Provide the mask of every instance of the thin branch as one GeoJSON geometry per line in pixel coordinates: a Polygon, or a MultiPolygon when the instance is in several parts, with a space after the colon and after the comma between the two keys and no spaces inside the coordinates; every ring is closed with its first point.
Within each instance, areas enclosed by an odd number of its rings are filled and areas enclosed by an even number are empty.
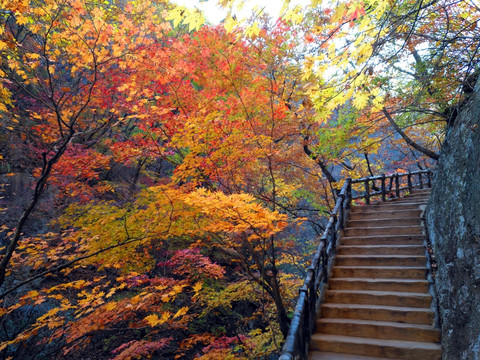
{"type": "Polygon", "coordinates": [[[394,120],[391,116],[391,114],[384,108],[382,111],[386,118],[394,128],[400,136],[404,139],[407,144],[426,155],[435,160],[439,160],[439,154],[436,153],[418,144],[414,141],[404,132],[402,130],[394,120]]]}

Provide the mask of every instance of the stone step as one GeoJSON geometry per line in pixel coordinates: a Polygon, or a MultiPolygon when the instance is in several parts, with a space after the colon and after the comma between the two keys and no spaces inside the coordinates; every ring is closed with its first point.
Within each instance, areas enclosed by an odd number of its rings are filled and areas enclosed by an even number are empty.
{"type": "MultiPolygon", "coordinates": [[[[390,192],[386,194],[386,200],[382,201],[381,195],[376,195],[370,198],[371,203],[368,205],[378,205],[387,203],[400,202],[427,202],[431,194],[430,190],[426,191],[416,191],[414,190],[411,194],[405,195],[403,192],[399,198],[397,198],[394,192],[390,192]]],[[[364,205],[359,205],[362,206],[364,205]]]]}
{"type": "Polygon", "coordinates": [[[387,219],[383,218],[379,218],[359,220],[348,220],[348,227],[367,227],[371,226],[374,227],[397,226],[417,225],[415,226],[421,225],[421,221],[419,217],[403,217],[401,218],[391,218],[387,219]]]}
{"type": "Polygon", "coordinates": [[[427,203],[429,198],[429,196],[418,194],[420,195],[415,195],[404,197],[398,198],[386,199],[386,201],[382,201],[381,199],[376,198],[368,205],[377,205],[388,204],[409,203],[427,203]]]}
{"type": "Polygon", "coordinates": [[[386,202],[390,202],[388,201],[395,202],[428,202],[430,195],[424,194],[413,194],[415,195],[410,195],[403,197],[397,198],[390,200],[384,201],[386,202]]]}
{"type": "Polygon", "coordinates": [[[337,255],[335,258],[335,266],[340,266],[406,266],[404,267],[426,266],[426,259],[425,255],[355,255],[337,255]]]}
{"type": "Polygon", "coordinates": [[[351,213],[361,212],[359,213],[376,212],[390,210],[398,211],[405,210],[417,210],[421,206],[426,204],[423,202],[419,202],[397,203],[391,203],[385,202],[387,203],[382,203],[369,205],[359,206],[351,206],[351,213]]]}
{"type": "Polygon", "coordinates": [[[413,324],[409,324],[394,322],[379,321],[355,319],[329,318],[323,318],[316,321],[316,331],[325,334],[332,334],[379,339],[400,340],[426,342],[440,342],[440,331],[434,328],[430,325],[413,324]]]}
{"type": "Polygon", "coordinates": [[[403,234],[401,235],[390,235],[350,236],[341,236],[341,246],[360,245],[423,245],[424,239],[424,234],[403,234]]]}
{"type": "Polygon", "coordinates": [[[431,190],[431,188],[428,188],[425,184],[423,189],[417,188],[412,189],[412,194],[414,194],[425,193],[430,194],[431,190]]]}
{"type": "Polygon", "coordinates": [[[429,198],[431,194],[431,192],[429,188],[427,191],[421,190],[413,190],[412,193],[405,196],[403,197],[406,198],[425,197],[428,198],[429,198]]]}
{"type": "Polygon", "coordinates": [[[362,290],[385,291],[408,292],[428,293],[429,284],[427,280],[413,279],[380,279],[358,278],[333,278],[329,280],[329,289],[334,290],[362,290]]]}
{"type": "Polygon", "coordinates": [[[406,210],[388,210],[369,212],[351,212],[349,215],[349,220],[361,220],[376,219],[383,218],[381,219],[400,218],[415,218],[419,219],[421,213],[421,209],[408,209],[406,210]]]}
{"type": "Polygon", "coordinates": [[[434,343],[395,340],[375,339],[360,337],[355,337],[326,334],[319,334],[317,333],[312,336],[310,346],[312,349],[325,351],[368,356],[410,360],[423,360],[427,359],[432,360],[440,359],[441,353],[441,348],[440,344],[434,343]]]}
{"type": "Polygon", "coordinates": [[[398,292],[376,291],[344,290],[327,290],[325,297],[325,302],[330,303],[378,305],[389,306],[398,306],[418,308],[429,308],[431,303],[432,298],[430,294],[426,293],[398,292]]]}
{"type": "Polygon", "coordinates": [[[418,279],[422,280],[426,279],[428,269],[424,266],[420,267],[386,266],[334,266],[332,270],[332,278],[359,278],[382,279],[418,279]]]}
{"type": "Polygon", "coordinates": [[[321,307],[321,314],[323,318],[334,318],[357,319],[407,323],[416,324],[433,325],[434,316],[433,311],[429,308],[417,308],[398,306],[384,306],[368,304],[350,304],[324,303],[321,307]]]}
{"type": "Polygon", "coordinates": [[[406,199],[418,197],[429,197],[431,193],[430,189],[429,189],[426,191],[418,189],[419,190],[411,190],[413,191],[409,194],[407,194],[403,193],[399,199],[406,199]]]}
{"type": "Polygon", "coordinates": [[[405,205],[405,206],[409,205],[414,204],[419,208],[426,205],[428,201],[428,198],[417,198],[413,199],[398,199],[382,203],[378,203],[372,204],[370,205],[380,205],[384,204],[385,206],[390,205],[405,205]]]}
{"type": "Polygon", "coordinates": [[[374,357],[354,355],[355,354],[345,354],[328,352],[320,351],[310,351],[308,355],[308,359],[311,360],[385,360],[385,358],[374,357]]]}
{"type": "Polygon", "coordinates": [[[346,237],[358,236],[381,235],[404,235],[406,234],[411,235],[415,235],[422,234],[424,229],[419,225],[412,225],[408,226],[389,226],[375,227],[371,226],[361,227],[349,227],[344,229],[344,233],[346,237]]]}
{"type": "Polygon", "coordinates": [[[340,246],[338,249],[338,254],[341,255],[421,255],[425,256],[425,249],[423,245],[351,245],[349,246],[340,246]]]}

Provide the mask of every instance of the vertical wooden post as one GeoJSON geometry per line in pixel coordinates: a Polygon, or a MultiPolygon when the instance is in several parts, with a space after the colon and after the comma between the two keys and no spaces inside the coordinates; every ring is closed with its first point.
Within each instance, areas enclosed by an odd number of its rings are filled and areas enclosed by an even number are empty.
{"type": "Polygon", "coordinates": [[[394,177],[393,174],[390,178],[390,182],[388,192],[391,192],[393,189],[393,181],[394,177]]]}
{"type": "Polygon", "coordinates": [[[386,200],[386,189],[385,178],[385,174],[382,174],[381,183],[382,199],[383,202],[387,201],[386,200]]]}
{"type": "Polygon", "coordinates": [[[395,175],[396,195],[396,197],[399,198],[400,196],[400,188],[399,175],[397,172],[395,175]]]}
{"type": "Polygon", "coordinates": [[[419,173],[419,177],[420,189],[423,189],[424,187],[423,178],[422,173],[419,173]]]}
{"type": "Polygon", "coordinates": [[[347,211],[350,207],[352,199],[352,189],[351,178],[348,178],[346,181],[348,182],[346,196],[345,208],[347,211]]]}
{"type": "MultiPolygon", "coordinates": [[[[331,230],[332,234],[331,233],[331,238],[330,243],[331,241],[333,251],[335,251],[335,250],[337,246],[337,230],[336,232],[338,217],[337,219],[337,215],[334,213],[330,214],[333,218],[333,222],[331,230]]],[[[330,262],[330,259],[329,260],[330,262]]]]}
{"type": "Polygon", "coordinates": [[[316,298],[317,294],[316,289],[316,279],[319,273],[314,270],[311,280],[309,288],[309,308],[308,325],[307,329],[308,329],[308,334],[304,334],[308,336],[305,340],[308,343],[310,339],[309,338],[312,334],[314,330],[316,317],[316,298]]]}
{"type": "Polygon", "coordinates": [[[411,194],[413,189],[412,180],[412,175],[410,171],[407,176],[408,180],[408,185],[409,191],[411,194]]]}
{"type": "Polygon", "coordinates": [[[324,244],[321,254],[322,270],[324,275],[323,279],[324,283],[328,283],[328,269],[327,265],[329,260],[327,251],[328,245],[328,238],[329,234],[327,233],[322,236],[321,240],[324,244]]]}
{"type": "Polygon", "coordinates": [[[344,229],[346,227],[347,219],[347,211],[349,210],[351,202],[351,196],[352,198],[351,191],[351,179],[349,178],[345,181],[347,181],[346,198],[345,196],[344,203],[344,207],[343,205],[344,211],[343,223],[342,225],[344,229]]]}
{"type": "Polygon", "coordinates": [[[427,175],[427,184],[430,189],[432,186],[431,178],[432,174],[430,170],[428,170],[427,175]]]}
{"type": "Polygon", "coordinates": [[[345,224],[345,206],[346,196],[347,195],[343,194],[338,195],[341,197],[341,205],[339,210],[338,225],[337,227],[336,225],[336,229],[341,230],[344,228],[345,224]]]}
{"type": "Polygon", "coordinates": [[[369,180],[367,177],[367,180],[365,182],[365,199],[367,204],[370,204],[370,197],[369,184],[369,180]]]}

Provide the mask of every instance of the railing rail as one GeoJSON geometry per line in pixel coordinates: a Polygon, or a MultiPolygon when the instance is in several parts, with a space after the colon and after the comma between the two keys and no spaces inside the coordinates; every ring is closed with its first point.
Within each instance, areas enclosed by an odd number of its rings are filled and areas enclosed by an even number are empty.
{"type": "Polygon", "coordinates": [[[402,191],[408,191],[410,192],[414,189],[418,188],[422,189],[426,186],[431,188],[432,174],[431,170],[421,170],[419,171],[400,173],[396,173],[389,175],[384,175],[351,180],[352,185],[364,183],[364,192],[353,195],[353,199],[365,198],[366,203],[370,204],[370,198],[374,196],[382,196],[382,201],[386,201],[386,196],[390,194],[390,197],[399,197],[402,191]],[[389,186],[386,186],[386,179],[390,180],[389,186]],[[416,176],[418,178],[418,182],[414,183],[413,181],[416,176]],[[380,182],[380,187],[376,186],[377,182],[380,182]],[[425,184],[424,177],[426,177],[427,183],[425,184]],[[372,193],[370,189],[375,190],[372,193]]]}
{"type": "Polygon", "coordinates": [[[426,186],[431,187],[432,174],[431,170],[422,170],[413,172],[401,173],[356,179],[347,179],[339,193],[336,202],[325,229],[316,252],[308,269],[303,285],[299,290],[299,294],[293,316],[291,320],[289,332],[285,341],[279,360],[307,359],[310,340],[311,335],[315,329],[315,323],[317,315],[324,298],[324,294],[333,263],[340,231],[344,228],[348,219],[348,210],[351,204],[352,200],[364,198],[366,203],[370,204],[372,196],[381,196],[381,201],[386,201],[387,197],[400,197],[402,191],[411,191],[416,188],[424,189],[424,175],[427,181],[426,186]],[[357,190],[355,185],[363,183],[364,193],[357,190]],[[415,176],[419,181],[414,183],[415,176]],[[389,186],[386,185],[389,180],[389,186]]]}

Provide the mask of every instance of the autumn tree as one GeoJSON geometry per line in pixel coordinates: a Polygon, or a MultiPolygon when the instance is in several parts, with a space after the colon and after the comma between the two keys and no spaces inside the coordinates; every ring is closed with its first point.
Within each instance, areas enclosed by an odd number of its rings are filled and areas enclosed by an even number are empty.
{"type": "MultiPolygon", "coordinates": [[[[54,173],[58,183],[67,177],[95,179],[95,169],[107,166],[108,162],[104,154],[90,150],[113,126],[124,121],[123,114],[110,106],[117,100],[116,90],[112,85],[110,77],[122,72],[133,56],[140,56],[140,48],[155,40],[147,35],[147,30],[160,35],[169,29],[143,16],[150,9],[147,2],[139,3],[136,9],[130,6],[124,11],[115,6],[107,7],[102,4],[73,1],[52,1],[31,4],[23,1],[3,2],[2,38],[0,43],[2,54],[2,111],[6,129],[14,136],[24,140],[34,150],[31,156],[39,167],[35,174],[34,192],[30,203],[23,213],[10,239],[0,265],[0,284],[3,284],[10,260],[18,245],[24,225],[44,192],[49,178],[54,173]],[[65,160],[62,169],[57,164],[67,154],[71,161],[65,160]],[[84,162],[77,167],[74,162],[84,162]],[[124,41],[128,33],[130,41],[124,41]]],[[[79,194],[64,186],[62,191],[75,195],[79,194]]]]}
{"type": "Polygon", "coordinates": [[[5,113],[11,115],[12,134],[29,142],[34,165],[43,160],[43,167],[33,173],[39,187],[26,220],[49,184],[49,194],[62,201],[58,221],[51,223],[49,232],[20,239],[21,226],[17,228],[3,262],[11,279],[21,273],[21,280],[2,289],[4,321],[14,319],[28,306],[49,309],[33,317],[27,328],[7,333],[1,348],[8,354],[24,356],[17,343],[35,347],[37,333],[52,340],[40,343],[51,352],[68,357],[73,351],[126,331],[113,350],[118,359],[148,355],[156,351],[187,357],[202,349],[220,357],[231,354],[235,346],[248,358],[280,349],[279,334],[288,331],[288,312],[293,303],[296,279],[304,269],[291,264],[304,263],[303,245],[293,234],[303,221],[322,231],[321,212],[329,207],[322,195],[328,192],[314,163],[304,152],[305,128],[314,124],[310,112],[291,108],[304,98],[298,65],[286,60],[294,52],[287,25],[280,23],[273,30],[265,24],[249,38],[242,38],[240,32],[227,35],[222,28],[205,28],[195,33],[190,25],[173,28],[161,19],[170,17],[173,25],[178,25],[176,18],[145,2],[118,8],[114,5],[64,1],[47,7],[33,6],[10,9],[5,24],[5,57],[8,61],[4,68],[5,113]],[[252,330],[240,325],[213,335],[202,324],[205,318],[241,302],[253,305],[250,316],[261,324],[252,330]],[[128,193],[108,172],[115,167],[136,168],[128,193]],[[22,294],[21,288],[43,278],[49,285],[22,294]],[[26,33],[18,39],[11,35],[20,28],[26,33]],[[18,104],[26,99],[34,99],[25,108],[18,104]],[[188,330],[189,326],[200,327],[205,333],[188,330]],[[218,288],[228,297],[219,302],[218,288]],[[157,165],[167,163],[167,169],[158,172],[157,165]],[[34,62],[23,61],[33,53],[34,62]],[[192,262],[199,270],[190,271],[192,262]],[[166,335],[175,330],[175,338],[166,335]]]}
{"type": "MultiPolygon", "coordinates": [[[[467,100],[478,73],[478,5],[470,1],[389,2],[385,1],[376,2],[362,1],[339,1],[333,4],[314,0],[303,8],[285,1],[282,15],[283,19],[303,29],[306,42],[311,44],[305,55],[303,78],[309,86],[308,94],[316,111],[317,118],[324,123],[337,123],[337,111],[342,107],[349,116],[354,115],[360,128],[358,134],[366,141],[359,142],[359,152],[353,161],[345,161],[349,168],[361,163],[362,154],[375,154],[377,150],[385,154],[397,153],[406,159],[403,163],[423,167],[437,159],[446,126],[451,126],[458,110],[467,100]]],[[[231,10],[226,22],[230,28],[237,23],[234,14],[243,1],[223,1],[222,5],[231,10]]],[[[321,158],[324,147],[319,144],[315,149],[311,149],[312,155],[321,158]]],[[[342,129],[335,126],[329,132],[338,133],[342,139],[342,129]]]]}
{"type": "Polygon", "coordinates": [[[479,7],[470,1],[453,2],[449,1],[415,2],[358,2],[340,2],[333,8],[326,8],[330,5],[311,6],[310,12],[304,16],[311,19],[309,36],[313,43],[320,45],[308,60],[306,73],[321,78],[312,89],[313,102],[324,109],[333,109],[349,100],[359,113],[357,118],[369,127],[371,136],[380,135],[380,139],[390,136],[395,144],[399,138],[418,155],[437,160],[446,120],[448,127],[452,125],[456,113],[469,96],[478,71],[478,27],[479,7]],[[337,66],[339,70],[336,74],[325,74],[326,66],[337,66]]]}

